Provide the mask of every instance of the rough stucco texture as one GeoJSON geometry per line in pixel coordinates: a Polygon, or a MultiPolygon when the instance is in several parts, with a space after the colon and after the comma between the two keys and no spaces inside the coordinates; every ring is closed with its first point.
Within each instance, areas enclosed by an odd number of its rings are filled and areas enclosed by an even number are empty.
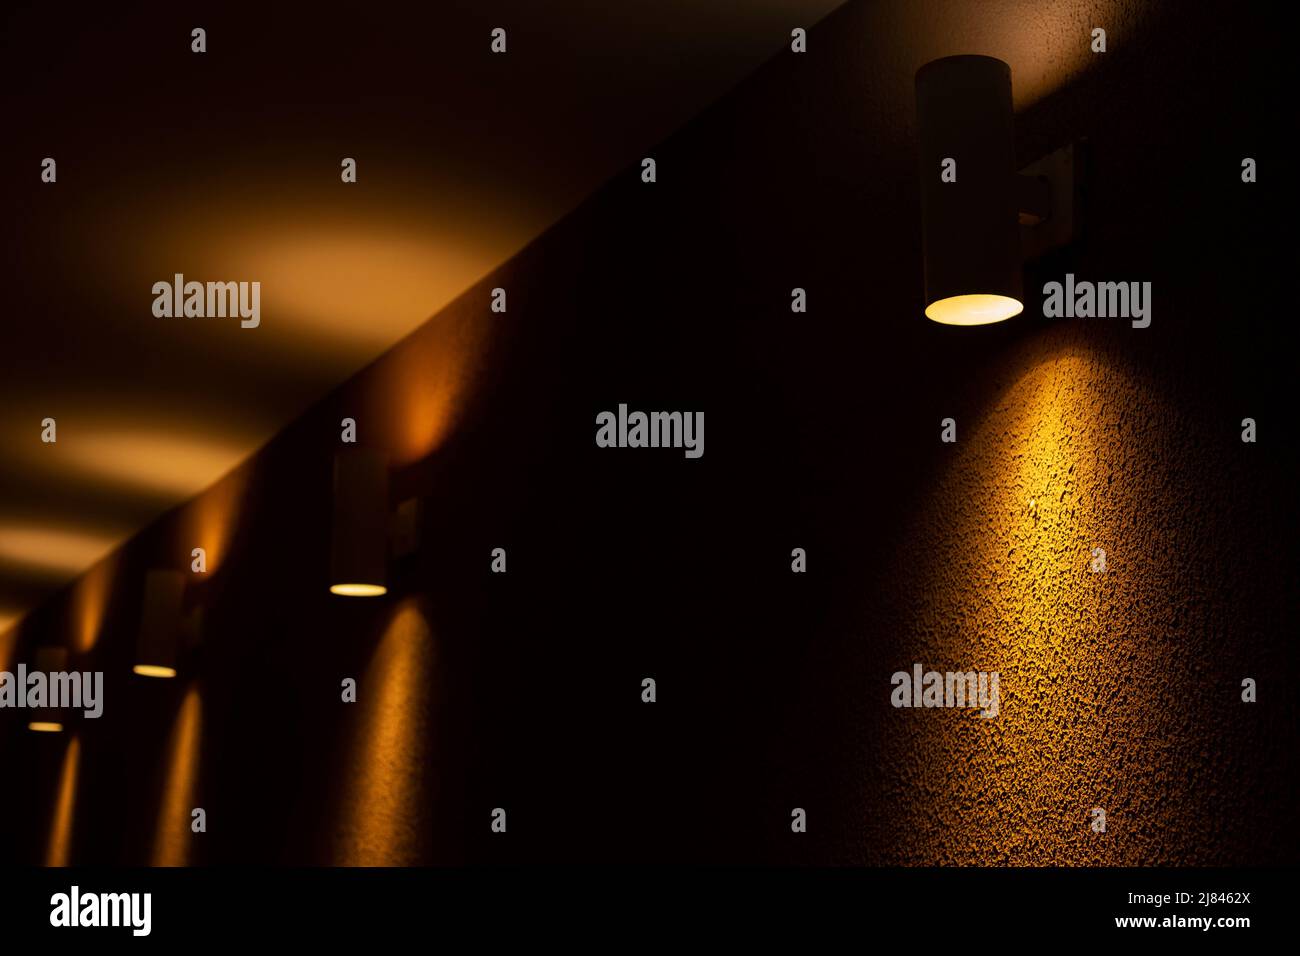
{"type": "MultiPolygon", "coordinates": [[[[863,819],[882,819],[883,862],[916,864],[1115,865],[1222,863],[1223,848],[1240,843],[1238,829],[1251,827],[1228,794],[1254,792],[1258,781],[1279,771],[1281,754],[1245,756],[1256,712],[1241,700],[1241,677],[1271,677],[1268,658],[1247,656],[1255,623],[1237,617],[1257,584],[1216,546],[1226,528],[1266,503],[1254,501],[1227,442],[1207,451],[1202,429],[1214,427],[1168,397],[1122,356],[1059,326],[1016,349],[1000,370],[983,415],[962,422],[947,467],[924,495],[906,538],[911,576],[886,604],[878,622],[900,637],[893,666],[861,675],[870,694],[881,750],[854,775],[874,806],[853,809],[863,819]],[[896,709],[886,703],[887,671],[910,671],[917,661],[927,670],[999,672],[1001,705],[998,717],[986,720],[970,709],[896,709]],[[1106,814],[1106,833],[1094,833],[1088,825],[1094,806],[1106,814]],[[1093,570],[1097,547],[1105,551],[1105,571],[1093,570]]],[[[1266,528],[1255,526],[1265,554],[1279,545],[1266,528]]]]}

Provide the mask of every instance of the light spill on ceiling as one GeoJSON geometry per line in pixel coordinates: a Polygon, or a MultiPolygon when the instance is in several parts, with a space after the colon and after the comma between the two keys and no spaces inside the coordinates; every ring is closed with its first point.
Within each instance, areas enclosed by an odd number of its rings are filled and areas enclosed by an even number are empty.
{"type": "MultiPolygon", "coordinates": [[[[786,45],[792,26],[812,26],[839,0],[766,0],[741,6],[674,0],[629,0],[608,8],[576,3],[441,3],[416,14],[369,4],[341,19],[256,6],[195,14],[160,5],[145,10],[88,13],[73,25],[54,10],[10,5],[0,37],[4,73],[7,312],[0,342],[0,633],[159,514],[213,484],[321,396],[379,356],[574,207],[580,200],[786,45]],[[152,315],[152,285],[177,273],[201,281],[260,281],[262,324],[254,330],[220,319],[165,320],[152,315]],[[508,54],[492,57],[488,37],[495,26],[507,28],[508,54]],[[339,166],[344,156],[357,159],[358,183],[343,186],[339,166]],[[39,183],[40,162],[49,155],[57,161],[58,183],[39,183]],[[208,52],[190,53],[190,30],[207,30],[208,52]],[[57,443],[41,442],[41,421],[57,421],[57,443]]],[[[416,400],[417,440],[442,428],[416,400]]],[[[94,643],[93,625],[75,643],[94,643]]],[[[198,530],[214,522],[196,513],[198,530]]]]}

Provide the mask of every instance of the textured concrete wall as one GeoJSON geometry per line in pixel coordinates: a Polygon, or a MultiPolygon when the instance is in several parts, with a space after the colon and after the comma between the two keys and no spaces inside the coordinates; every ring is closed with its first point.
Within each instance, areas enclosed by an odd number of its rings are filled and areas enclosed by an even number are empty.
{"type": "Polygon", "coordinates": [[[1119,347],[1108,350],[1060,326],[1011,351],[1002,362],[982,413],[963,421],[949,460],[933,481],[906,535],[910,561],[882,623],[897,630],[897,669],[982,670],[1001,674],[1001,714],[987,720],[961,710],[896,710],[881,717],[885,801],[902,812],[890,817],[888,860],[915,863],[1077,865],[1221,862],[1225,837],[1251,827],[1224,793],[1246,794],[1284,768],[1260,746],[1256,716],[1240,698],[1240,678],[1251,676],[1267,685],[1273,720],[1287,688],[1272,681],[1278,653],[1249,628],[1256,559],[1222,545],[1249,536],[1259,556],[1284,554],[1284,542],[1260,522],[1270,510],[1250,476],[1252,447],[1231,441],[1231,424],[1193,413],[1143,374],[1119,347]],[[1104,808],[1108,832],[1094,835],[1086,826],[1092,807],[1104,808]],[[1094,548],[1105,549],[1105,572],[1093,572],[1094,548]]]}

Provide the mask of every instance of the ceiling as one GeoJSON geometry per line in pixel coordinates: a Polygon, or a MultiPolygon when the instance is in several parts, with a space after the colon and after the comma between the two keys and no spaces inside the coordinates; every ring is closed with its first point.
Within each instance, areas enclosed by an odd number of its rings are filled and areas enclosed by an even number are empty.
{"type": "Polygon", "coordinates": [[[452,1],[410,13],[368,2],[339,15],[228,5],[198,13],[165,4],[78,12],[75,21],[48,5],[6,5],[0,59],[5,127],[3,168],[6,317],[0,324],[0,633],[158,515],[215,482],[318,399],[404,337],[787,44],[792,26],[812,26],[840,0],[761,0],[708,4],[690,0],[620,0],[618,4],[452,1]],[[179,273],[198,281],[260,281],[261,325],[244,330],[236,319],[155,318],[151,285],[179,273]],[[489,53],[490,31],[507,29],[507,55],[489,53]],[[342,158],[357,160],[357,184],[340,182],[342,158]],[[207,53],[190,52],[191,28],[206,29],[207,53]],[[57,184],[39,181],[44,157],[57,160],[57,184]],[[57,442],[42,443],[42,419],[56,419],[57,442]]]}

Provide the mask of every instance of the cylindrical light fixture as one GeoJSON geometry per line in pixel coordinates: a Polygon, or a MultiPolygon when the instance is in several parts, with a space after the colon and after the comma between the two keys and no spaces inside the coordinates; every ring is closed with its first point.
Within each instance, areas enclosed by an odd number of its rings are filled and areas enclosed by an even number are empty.
{"type": "Polygon", "coordinates": [[[987,56],[961,55],[938,59],[923,66],[915,76],[919,133],[926,302],[925,315],[936,322],[955,325],[980,325],[1004,320],[1022,312],[1022,263],[1020,250],[1014,152],[1011,68],[1003,61],[987,56]]]}
{"type": "Polygon", "coordinates": [[[381,453],[371,449],[349,448],[336,454],[334,465],[333,510],[330,592],[345,596],[376,596],[385,594],[388,544],[388,486],[387,461],[381,453]]]}
{"type": "Polygon", "coordinates": [[[177,673],[178,651],[185,580],[184,572],[172,569],[155,569],[147,572],[141,626],[137,642],[136,662],[133,668],[134,673],[142,676],[166,678],[175,677],[177,673]]]}
{"type": "MultiPolygon", "coordinates": [[[[54,689],[53,674],[66,672],[68,655],[67,648],[47,645],[37,647],[34,656],[34,670],[44,674],[46,681],[47,705],[36,709],[28,725],[28,729],[35,732],[55,733],[64,731],[63,712],[60,708],[49,706],[48,701],[52,700],[54,689]]],[[[20,692],[25,692],[26,688],[20,688],[20,692]]]]}

